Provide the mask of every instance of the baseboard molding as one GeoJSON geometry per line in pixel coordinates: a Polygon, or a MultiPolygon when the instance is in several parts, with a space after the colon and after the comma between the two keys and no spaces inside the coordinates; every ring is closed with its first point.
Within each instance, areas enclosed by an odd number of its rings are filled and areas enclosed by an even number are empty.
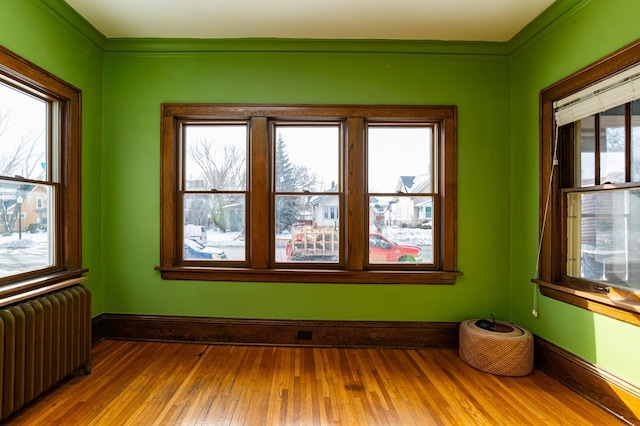
{"type": "Polygon", "coordinates": [[[640,387],[623,380],[566,350],[541,338],[536,337],[534,350],[535,368],[539,369],[582,396],[629,424],[640,425],[640,387]]]}
{"type": "Polygon", "coordinates": [[[459,323],[453,322],[333,321],[301,320],[236,319],[172,316],[158,316],[115,314],[103,314],[94,319],[94,342],[104,338],[192,342],[224,344],[279,345],[304,346],[347,347],[439,348],[457,348],[459,323]]]}

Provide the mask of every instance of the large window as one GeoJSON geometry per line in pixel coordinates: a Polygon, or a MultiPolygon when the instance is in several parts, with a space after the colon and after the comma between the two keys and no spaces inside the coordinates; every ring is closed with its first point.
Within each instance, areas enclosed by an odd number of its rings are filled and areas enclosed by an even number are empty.
{"type": "Polygon", "coordinates": [[[158,268],[163,278],[244,281],[405,283],[454,283],[456,272],[456,107],[400,106],[303,106],[164,104],[162,108],[161,264],[158,268]]]}
{"type": "Polygon", "coordinates": [[[542,137],[541,210],[543,242],[542,246],[539,283],[543,294],[633,323],[640,324],[640,100],[640,55],[640,42],[542,91],[542,137]]]}
{"type": "Polygon", "coordinates": [[[80,232],[80,92],[76,89],[0,46],[0,295],[7,296],[62,279],[79,277],[81,273],[80,232]]]}

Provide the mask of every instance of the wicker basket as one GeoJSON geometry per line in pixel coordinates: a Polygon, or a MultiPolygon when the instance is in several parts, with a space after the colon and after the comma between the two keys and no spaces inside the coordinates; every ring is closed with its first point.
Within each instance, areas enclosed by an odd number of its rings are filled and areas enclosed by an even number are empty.
{"type": "Polygon", "coordinates": [[[461,323],[459,334],[459,353],[462,360],[473,367],[492,374],[507,376],[524,376],[530,374],[533,370],[534,359],[533,346],[534,342],[532,334],[528,331],[512,324],[496,321],[496,326],[494,331],[484,329],[477,326],[475,320],[468,320],[461,323]]]}

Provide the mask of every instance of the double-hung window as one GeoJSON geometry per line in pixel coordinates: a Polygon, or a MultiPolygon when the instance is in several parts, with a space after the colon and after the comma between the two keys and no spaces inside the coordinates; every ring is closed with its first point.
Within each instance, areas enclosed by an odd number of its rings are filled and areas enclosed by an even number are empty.
{"type": "Polygon", "coordinates": [[[81,276],[80,227],[80,91],[0,46],[0,295],[7,297],[51,283],[81,276]]]}
{"type": "Polygon", "coordinates": [[[542,164],[541,183],[543,203],[541,207],[542,233],[540,281],[542,293],[565,301],[633,323],[640,323],[640,183],[640,61],[640,43],[637,43],[542,91],[542,164]]]}
{"type": "Polygon", "coordinates": [[[157,267],[163,278],[240,281],[397,283],[453,283],[459,274],[456,270],[456,108],[424,106],[359,106],[163,104],[162,108],[161,209],[161,264],[157,267]]]}

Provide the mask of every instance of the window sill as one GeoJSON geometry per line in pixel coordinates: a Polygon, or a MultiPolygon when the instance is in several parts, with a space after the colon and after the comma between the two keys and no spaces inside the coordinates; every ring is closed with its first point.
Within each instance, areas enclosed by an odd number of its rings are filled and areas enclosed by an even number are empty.
{"type": "Polygon", "coordinates": [[[419,271],[414,272],[398,271],[350,271],[316,270],[254,269],[235,269],[184,267],[159,267],[154,268],[160,271],[162,279],[182,280],[262,282],[315,283],[378,284],[433,284],[448,285],[455,284],[456,278],[463,273],[455,271],[419,271]]]}
{"type": "Polygon", "coordinates": [[[640,296],[631,293],[618,291],[613,289],[608,293],[603,293],[581,289],[576,286],[565,286],[538,280],[531,280],[540,286],[540,291],[542,295],[594,312],[604,315],[635,325],[640,326],[640,296]]]}
{"type": "Polygon", "coordinates": [[[89,270],[81,270],[67,271],[49,274],[36,278],[15,282],[5,285],[0,288],[0,306],[4,306],[15,303],[53,291],[68,287],[87,280],[88,278],[81,276],[89,270]]]}

